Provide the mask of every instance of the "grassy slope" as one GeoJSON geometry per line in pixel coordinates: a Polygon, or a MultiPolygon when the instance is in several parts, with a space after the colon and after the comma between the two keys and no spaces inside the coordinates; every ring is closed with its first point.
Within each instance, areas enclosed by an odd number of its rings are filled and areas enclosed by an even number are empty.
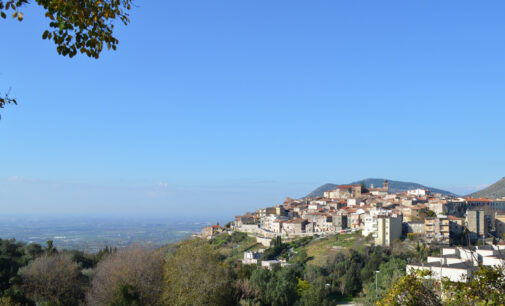
{"type": "Polygon", "coordinates": [[[255,251],[261,248],[265,247],[257,243],[255,237],[251,237],[244,233],[239,233],[241,236],[238,242],[233,240],[227,233],[225,233],[214,238],[212,244],[219,248],[219,252],[223,255],[226,256],[228,261],[234,261],[239,259],[243,259],[243,253],[247,251],[255,251]]]}
{"type": "Polygon", "coordinates": [[[339,234],[323,238],[315,239],[305,246],[300,248],[306,251],[309,258],[308,264],[318,265],[322,265],[326,263],[328,259],[335,255],[337,252],[348,251],[351,249],[360,250],[371,244],[365,240],[367,239],[361,236],[361,233],[357,232],[356,233],[344,234],[339,234]]]}

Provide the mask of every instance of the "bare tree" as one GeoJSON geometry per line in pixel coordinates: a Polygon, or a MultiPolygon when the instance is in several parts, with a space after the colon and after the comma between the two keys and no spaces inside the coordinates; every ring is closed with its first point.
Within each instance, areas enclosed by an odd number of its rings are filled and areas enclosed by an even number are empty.
{"type": "Polygon", "coordinates": [[[137,246],[133,246],[128,248],[107,256],[99,263],[92,281],[91,286],[86,298],[89,305],[108,305],[115,304],[119,301],[130,298],[135,300],[136,303],[142,305],[158,305],[162,294],[163,278],[163,271],[164,255],[161,250],[154,250],[137,246]]]}

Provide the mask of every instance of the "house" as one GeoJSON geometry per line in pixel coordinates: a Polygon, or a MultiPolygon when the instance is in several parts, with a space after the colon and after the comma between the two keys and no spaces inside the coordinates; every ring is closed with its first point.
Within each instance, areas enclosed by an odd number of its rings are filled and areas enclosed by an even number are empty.
{"type": "Polygon", "coordinates": [[[224,228],[218,225],[211,225],[213,226],[209,226],[202,228],[201,233],[201,237],[209,239],[221,233],[224,231],[224,228]]]}
{"type": "Polygon", "coordinates": [[[323,212],[312,212],[314,213],[309,213],[305,215],[309,223],[312,223],[314,228],[314,232],[325,232],[332,231],[333,226],[332,217],[330,214],[323,212]]]}
{"type": "Polygon", "coordinates": [[[242,261],[243,264],[257,264],[263,252],[261,251],[257,251],[259,252],[244,252],[244,257],[242,261]]]}
{"type": "Polygon", "coordinates": [[[235,225],[236,227],[240,227],[243,225],[248,225],[255,224],[255,218],[253,215],[248,213],[241,216],[236,216],[235,219],[235,225]]]}
{"type": "Polygon", "coordinates": [[[261,262],[261,266],[262,268],[266,268],[270,270],[271,270],[276,266],[281,266],[281,262],[278,260],[264,260],[262,261],[261,262]]]}
{"type": "Polygon", "coordinates": [[[298,218],[290,220],[288,220],[283,222],[282,225],[282,233],[284,233],[288,235],[296,235],[300,234],[305,233],[307,224],[309,223],[306,219],[298,218]]]}
{"type": "Polygon", "coordinates": [[[282,227],[282,221],[286,221],[290,219],[288,217],[280,216],[275,214],[271,214],[269,215],[268,215],[264,218],[263,227],[266,230],[275,233],[281,233],[282,227]]]}
{"type": "Polygon", "coordinates": [[[446,203],[437,199],[434,201],[435,200],[430,200],[427,205],[429,210],[430,210],[436,213],[437,215],[442,214],[446,214],[447,212],[447,210],[446,203]]]}
{"type": "Polygon", "coordinates": [[[278,206],[271,207],[267,207],[265,213],[265,215],[271,215],[286,216],[286,212],[283,205],[276,205],[278,206]]]}
{"type": "Polygon", "coordinates": [[[338,185],[337,189],[324,192],[324,196],[325,198],[336,199],[343,199],[359,197],[361,196],[361,185],[338,185]]]}
{"type": "Polygon", "coordinates": [[[348,228],[347,221],[347,215],[339,214],[332,214],[332,220],[335,231],[340,231],[344,229],[348,228]]]}
{"type": "Polygon", "coordinates": [[[425,189],[417,188],[419,189],[408,190],[407,193],[408,195],[421,196],[425,196],[430,194],[430,191],[426,189],[425,189]]]}

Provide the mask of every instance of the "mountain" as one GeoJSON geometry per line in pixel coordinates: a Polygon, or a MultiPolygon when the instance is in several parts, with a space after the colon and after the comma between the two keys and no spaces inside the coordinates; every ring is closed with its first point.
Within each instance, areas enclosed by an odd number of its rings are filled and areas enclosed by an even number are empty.
{"type": "MultiPolygon", "coordinates": [[[[403,192],[407,190],[416,189],[421,188],[430,190],[433,193],[440,193],[446,195],[454,195],[453,193],[443,190],[431,187],[428,187],[417,183],[389,180],[389,189],[391,193],[396,193],[403,192]]],[[[324,192],[328,190],[332,190],[337,188],[338,184],[333,184],[329,183],[321,186],[317,188],[306,196],[311,197],[323,196],[324,192]]],[[[374,178],[369,178],[362,180],[353,182],[348,184],[359,184],[364,181],[368,189],[373,184],[374,187],[382,187],[384,179],[374,178]]]]}
{"type": "Polygon", "coordinates": [[[505,197],[505,177],[495,183],[484,189],[471,194],[469,196],[477,198],[498,198],[505,197]]]}
{"type": "Polygon", "coordinates": [[[327,183],[317,188],[307,195],[306,197],[314,197],[323,196],[325,191],[332,190],[336,189],[338,185],[336,184],[327,183]]]}

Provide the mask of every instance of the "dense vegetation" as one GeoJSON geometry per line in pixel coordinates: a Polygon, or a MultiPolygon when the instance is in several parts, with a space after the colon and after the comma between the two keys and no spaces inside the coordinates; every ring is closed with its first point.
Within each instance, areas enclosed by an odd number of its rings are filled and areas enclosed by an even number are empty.
{"type": "MultiPolygon", "coordinates": [[[[120,250],[107,248],[96,254],[86,254],[82,252],[58,250],[50,242],[45,246],[21,243],[14,240],[0,240],[0,305],[239,305],[334,305],[338,302],[353,300],[368,305],[377,304],[413,304],[420,298],[435,305],[441,304],[439,289],[421,277],[404,275],[407,261],[417,261],[438,250],[426,248],[419,244],[413,248],[397,244],[391,248],[375,247],[359,241],[362,247],[356,249],[350,242],[357,235],[349,234],[323,238],[308,237],[284,243],[280,238],[272,240],[271,246],[265,250],[262,256],[266,259],[284,259],[290,264],[284,267],[276,266],[270,270],[253,265],[243,265],[238,259],[242,257],[244,251],[262,248],[254,239],[243,233],[235,232],[231,234],[225,233],[210,240],[192,239],[156,249],[134,246],[120,250]],[[323,246],[330,248],[348,245],[320,261],[309,255],[323,246]]],[[[468,294],[478,302],[483,297],[497,301],[504,292],[504,273],[493,270],[483,270],[472,284],[467,285],[445,283],[442,287],[452,290],[451,300],[458,301],[468,294]],[[474,288],[485,288],[480,295],[474,288]],[[482,286],[483,280],[490,286],[482,286]]]]}

